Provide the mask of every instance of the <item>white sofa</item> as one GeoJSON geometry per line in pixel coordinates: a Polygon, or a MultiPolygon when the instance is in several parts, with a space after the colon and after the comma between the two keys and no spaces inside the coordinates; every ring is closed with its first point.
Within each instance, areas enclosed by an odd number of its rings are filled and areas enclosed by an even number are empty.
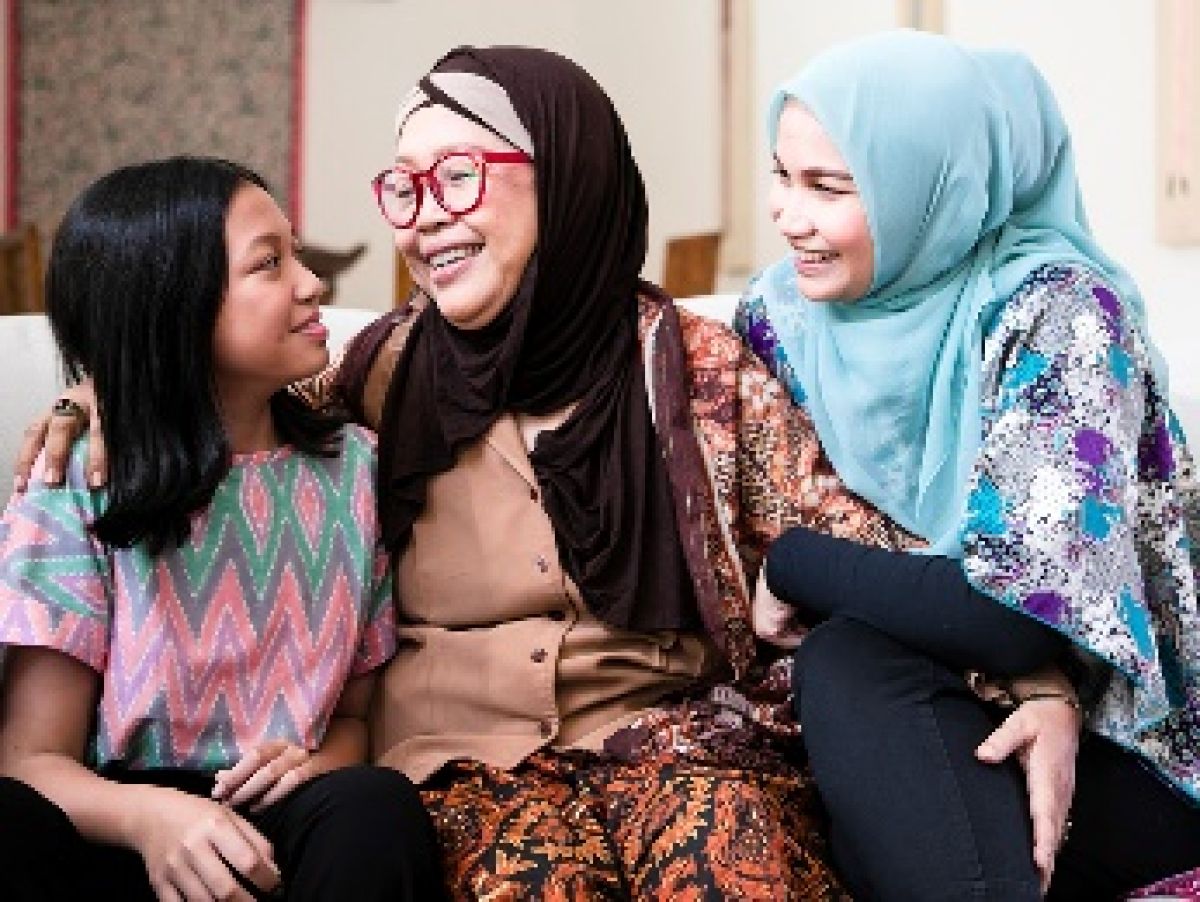
{"type": "MultiPolygon", "coordinates": [[[[45,317],[40,315],[0,316],[0,366],[3,376],[0,380],[0,476],[10,470],[20,444],[23,429],[50,401],[63,383],[54,344],[45,317]]],[[[322,308],[322,317],[331,330],[330,348],[339,348],[346,340],[379,315],[379,311],[333,306],[322,308]]],[[[690,309],[726,322],[731,320],[737,300],[736,295],[713,295],[704,297],[684,299],[681,303],[690,309]]],[[[1200,442],[1200,390],[1195,394],[1177,394],[1173,399],[1173,406],[1188,436],[1200,442]]],[[[1170,360],[1175,385],[1192,386],[1197,382],[1183,379],[1185,365],[1193,361],[1170,360]]]]}

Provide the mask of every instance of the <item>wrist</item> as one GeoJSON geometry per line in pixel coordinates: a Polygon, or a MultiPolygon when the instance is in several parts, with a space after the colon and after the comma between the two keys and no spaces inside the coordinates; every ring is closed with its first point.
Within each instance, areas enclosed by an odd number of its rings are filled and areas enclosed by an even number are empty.
{"type": "Polygon", "coordinates": [[[1005,681],[1004,686],[1015,706],[1034,701],[1058,700],[1079,711],[1080,703],[1075,687],[1063,672],[1057,668],[1047,668],[1024,676],[1005,681]]]}
{"type": "Polygon", "coordinates": [[[1016,707],[1032,702],[1047,701],[1058,701],[1068,706],[1076,712],[1081,713],[1080,703],[1073,693],[1056,689],[1048,689],[1042,688],[1022,692],[1012,689],[1011,694],[1016,707]]]}
{"type": "Polygon", "coordinates": [[[146,838],[154,833],[154,813],[161,802],[163,793],[173,791],[152,785],[125,785],[122,802],[119,808],[120,813],[115,824],[118,842],[123,845],[140,851],[146,838]]]}
{"type": "Polygon", "coordinates": [[[335,715],[331,719],[322,742],[309,756],[311,761],[320,773],[344,767],[367,763],[369,756],[369,742],[366,722],[356,717],[335,715]]]}

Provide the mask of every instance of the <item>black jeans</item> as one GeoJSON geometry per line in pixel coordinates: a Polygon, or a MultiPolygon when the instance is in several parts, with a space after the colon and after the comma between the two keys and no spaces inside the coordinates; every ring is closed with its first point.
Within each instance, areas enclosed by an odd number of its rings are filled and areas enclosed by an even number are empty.
{"type": "MultiPolygon", "coordinates": [[[[796,653],[795,684],[798,709],[812,772],[831,819],[831,839],[834,862],[858,900],[1038,900],[1025,780],[1018,764],[987,765],[975,760],[974,749],[996,726],[1005,712],[980,701],[966,686],[961,673],[859,621],[835,616],[812,630],[796,653]]],[[[1049,899],[1095,902],[1120,898],[1130,890],[1200,864],[1200,809],[1152,773],[1137,756],[1094,734],[1085,734],[1078,754],[1071,831],[1058,857],[1049,899]]]]}
{"type": "MultiPolygon", "coordinates": [[[[1016,900],[1039,898],[1025,780],[1018,763],[990,766],[976,761],[973,751],[1004,717],[1004,711],[980,701],[966,686],[962,673],[971,668],[1010,678],[1065,659],[1069,643],[1052,629],[979,593],[967,583],[960,562],[942,557],[890,552],[798,528],[786,533],[769,549],[767,583],[781,599],[797,606],[816,627],[799,647],[794,674],[797,705],[814,777],[831,815],[833,858],[859,899],[1016,900]]],[[[1200,807],[1152,773],[1139,757],[1098,736],[1085,734],[1078,754],[1070,836],[1058,855],[1049,899],[1102,901],[1200,864],[1200,807]]]]}
{"type": "MultiPolygon", "coordinates": [[[[272,843],[287,900],[435,900],[445,897],[432,825],[412,784],[401,773],[387,768],[360,766],[332,771],[305,784],[260,813],[243,813],[272,843]]],[[[86,842],[62,810],[22,782],[0,778],[0,898],[7,900],[121,900],[154,902],[155,897],[140,856],[131,849],[86,842]]],[[[212,789],[211,775],[177,771],[146,774],[128,772],[116,778],[126,782],[150,782],[205,796],[212,789]]]]}

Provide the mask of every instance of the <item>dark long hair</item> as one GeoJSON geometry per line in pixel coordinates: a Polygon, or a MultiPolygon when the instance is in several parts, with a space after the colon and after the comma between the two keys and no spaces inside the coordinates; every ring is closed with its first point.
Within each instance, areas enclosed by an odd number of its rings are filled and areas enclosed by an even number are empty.
{"type": "MultiPolygon", "coordinates": [[[[55,235],[46,278],[47,313],[70,381],[90,376],[94,382],[109,460],[108,505],[91,529],[107,545],[123,548],[144,541],[152,554],[184,541],[190,533],[189,516],[210,502],[216,488],[229,469],[231,453],[217,406],[212,347],[216,319],[227,285],[225,218],[236,191],[247,184],[268,190],[261,177],[238,164],[214,158],[176,157],[117,169],[94,183],[75,200],[55,235]]],[[[284,389],[271,398],[272,415],[281,438],[305,453],[331,454],[340,421],[316,412],[284,389]]]]}

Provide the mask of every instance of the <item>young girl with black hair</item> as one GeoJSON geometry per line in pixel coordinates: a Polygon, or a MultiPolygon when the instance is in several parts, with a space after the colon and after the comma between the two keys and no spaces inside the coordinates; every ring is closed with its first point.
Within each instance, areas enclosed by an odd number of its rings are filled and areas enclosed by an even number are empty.
{"type": "MultiPolygon", "coordinates": [[[[182,157],[123,168],[100,179],[77,198],[56,235],[47,278],[48,315],[69,375],[94,381],[110,463],[108,489],[91,490],[83,474],[87,440],[79,441],[62,487],[39,485],[12,500],[0,524],[0,641],[9,648],[0,712],[0,823],[21,825],[0,843],[5,898],[248,899],[269,892],[293,899],[425,899],[440,896],[431,828],[412,784],[395,769],[368,767],[365,717],[377,670],[396,650],[395,623],[386,556],[380,551],[375,513],[373,444],[367,432],[311,410],[284,389],[329,362],[318,306],[322,283],[298,261],[291,227],[257,175],[225,160],[182,157]]],[[[66,400],[55,411],[72,416],[66,400]]]]}

